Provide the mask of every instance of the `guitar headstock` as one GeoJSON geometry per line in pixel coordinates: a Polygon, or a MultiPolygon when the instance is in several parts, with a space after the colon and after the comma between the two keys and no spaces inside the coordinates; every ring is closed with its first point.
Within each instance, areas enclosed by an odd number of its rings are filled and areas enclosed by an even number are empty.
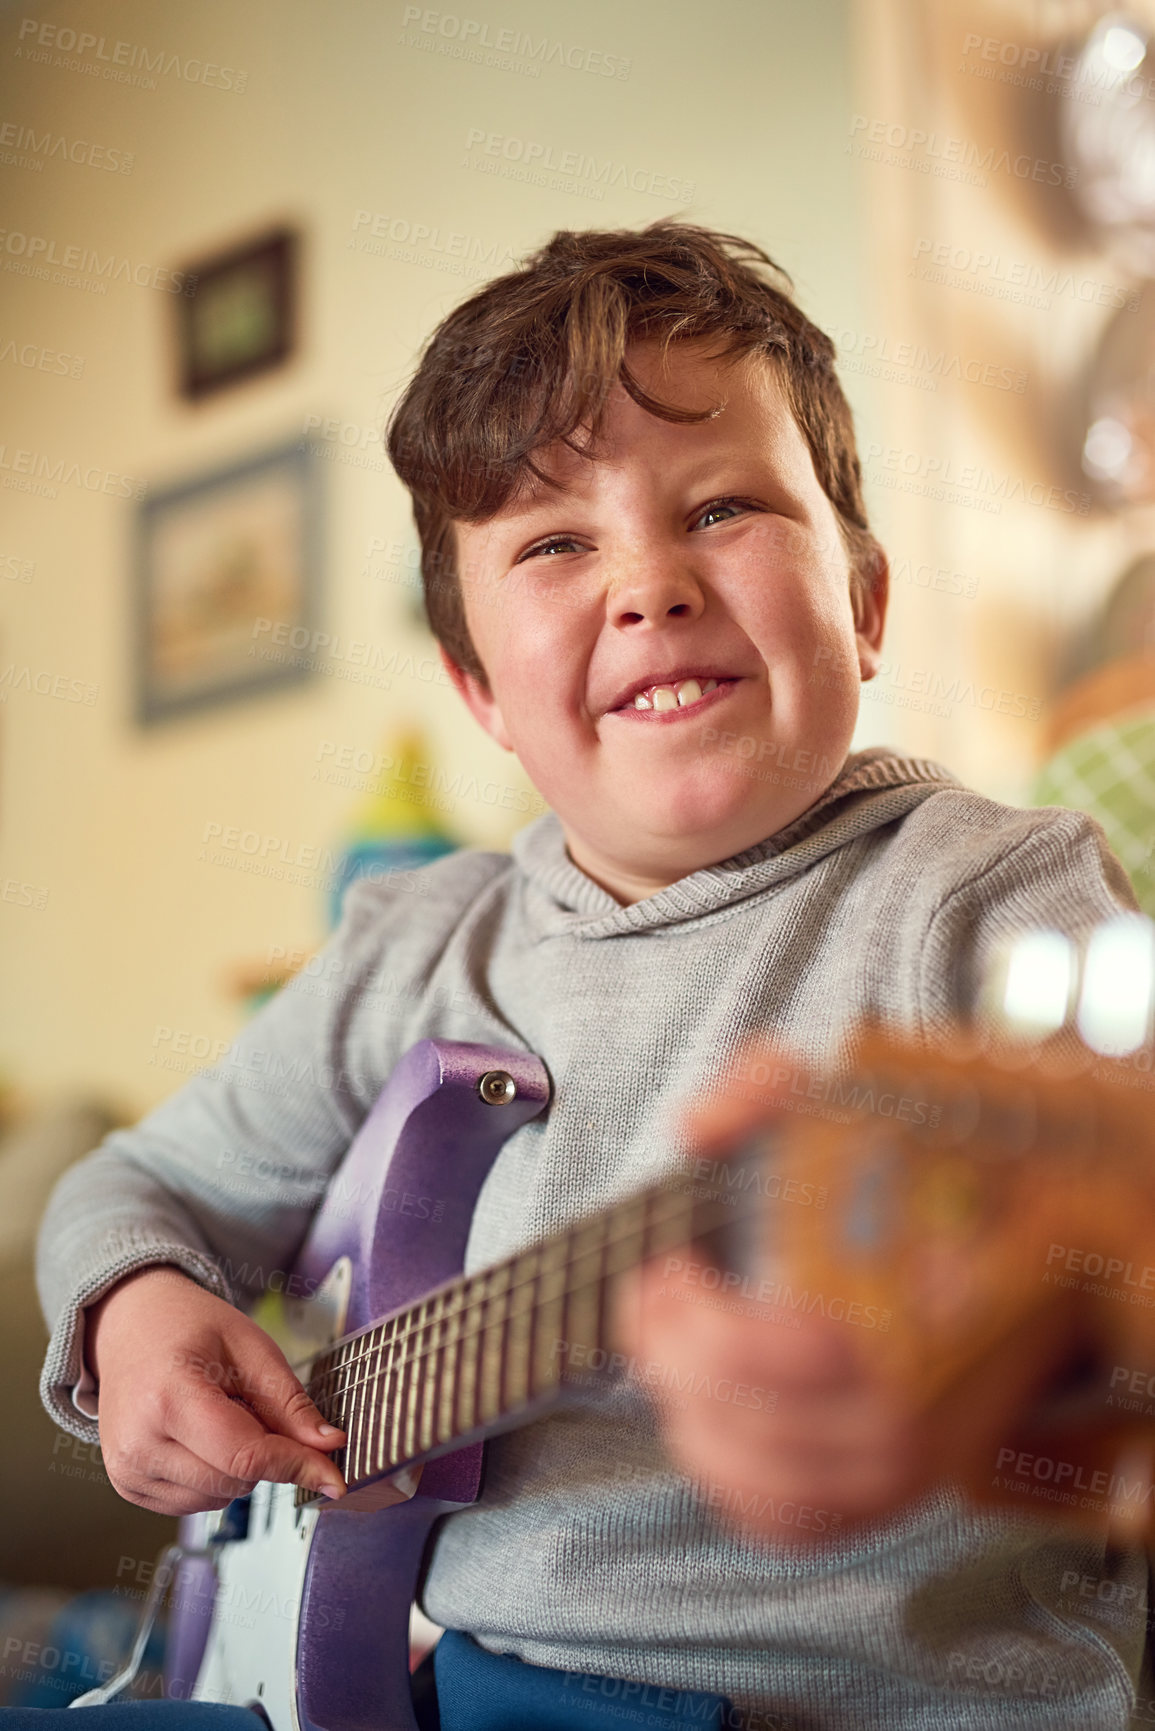
{"type": "Polygon", "coordinates": [[[1119,1509],[1113,1464],[1137,1442],[1155,1455],[1155,927],[1137,915],[1100,927],[1080,946],[1056,933],[1029,934],[1009,946],[985,985],[981,1020],[934,1049],[868,1027],[861,1032],[850,1073],[796,1113],[779,1109],[763,1137],[747,1142],[736,1158],[773,1170],[772,1203],[753,1229],[760,1241],[758,1296],[770,1321],[800,1311],[846,1322],[860,1350],[907,1404],[929,1415],[988,1398],[984,1382],[1009,1342],[1038,1336],[1038,1423],[1027,1448],[1017,1432],[965,1474],[972,1496],[1142,1530],[1154,1526],[1151,1500],[1119,1509]]]}

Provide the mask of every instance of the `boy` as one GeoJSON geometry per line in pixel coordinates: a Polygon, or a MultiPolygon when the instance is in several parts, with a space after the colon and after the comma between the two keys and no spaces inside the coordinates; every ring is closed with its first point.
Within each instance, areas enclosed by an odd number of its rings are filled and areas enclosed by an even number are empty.
{"type": "MultiPolygon", "coordinates": [[[[931,1040],[970,1008],[985,959],[1010,931],[1046,923],[1078,933],[1133,902],[1094,825],[1072,812],[1018,813],[969,793],[938,767],[876,750],[848,758],[860,682],[876,672],[886,606],[886,563],[866,524],[850,415],[833,370],[833,349],[776,283],[770,259],[744,241],[661,222],[640,233],[561,233],[520,271],[490,284],[444,320],[391,424],[390,453],[415,502],[431,620],[455,686],[480,725],[519,757],[553,811],[517,836],[512,857],[464,852],[423,870],[420,899],[386,882],[356,887],[318,973],[291,983],[241,1034],[230,1058],[65,1176],[42,1236],[42,1299],[55,1328],[42,1385],[50,1413],[74,1434],[101,1440],[111,1480],[129,1499],[168,1514],[221,1504],[259,1478],[294,1480],[339,1496],[333,1439],[267,1337],[225,1300],[252,1297],[269,1270],[288,1267],[328,1178],[401,1053],[425,1036],[517,1044],[542,1056],[555,1088],[549,1113],[510,1138],[481,1194],[466,1266],[482,1266],[676,1167],[689,1148],[686,1105],[718,1093],[725,1070],[751,1039],[772,1037],[808,1062],[838,1062],[863,1015],[931,1040]],[[287,1175],[271,1197],[220,1183],[221,1155],[241,1150],[287,1175]],[[282,1060],[276,1093],[245,1086],[247,1057],[259,1049],[282,1060]],[[267,1391],[245,1405],[196,1370],[207,1362],[233,1368],[236,1388],[267,1391]]],[[[682,1302],[649,1280],[621,1326],[642,1355],[777,1390],[774,1410],[699,1400],[666,1412],[665,1442],[698,1485],[673,1470],[651,1409],[626,1388],[599,1410],[545,1419],[492,1445],[483,1500],[443,1523],[422,1599],[435,1620],[527,1664],[726,1695],[749,1727],[1123,1726],[1142,1666],[1146,1572],[1139,1553],[967,1507],[917,1453],[926,1439],[882,1398],[838,1323],[776,1329],[682,1302]],[[1109,1623],[1058,1603],[1069,1571],[1118,1583],[1135,1614],[1109,1623]],[[719,1526],[701,1484],[759,1500],[748,1530],[719,1526]],[[783,1504],[824,1514],[822,1545],[783,1515],[783,1504]]]]}

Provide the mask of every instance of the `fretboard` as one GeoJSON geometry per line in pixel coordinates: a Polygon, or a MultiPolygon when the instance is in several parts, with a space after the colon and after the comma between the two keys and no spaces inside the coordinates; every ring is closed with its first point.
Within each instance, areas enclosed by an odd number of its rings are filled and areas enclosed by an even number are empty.
{"type": "Polygon", "coordinates": [[[450,1281],[418,1302],[341,1341],[315,1359],[306,1388],[324,1417],[347,1432],[347,1447],[333,1455],[350,1489],[542,1410],[561,1393],[564,1383],[588,1380],[606,1365],[607,1290],[615,1277],[640,1262],[713,1229],[733,1216],[724,1199],[701,1200],[683,1179],[680,1189],[657,1185],[482,1271],[450,1281]]]}

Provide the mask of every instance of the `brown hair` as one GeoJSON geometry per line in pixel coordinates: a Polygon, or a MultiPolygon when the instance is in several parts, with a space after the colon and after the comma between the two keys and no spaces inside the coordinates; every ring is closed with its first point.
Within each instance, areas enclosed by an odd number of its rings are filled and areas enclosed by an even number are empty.
{"type": "Polygon", "coordinates": [[[711,413],[681,410],[645,394],[625,362],[629,343],[656,336],[665,350],[675,341],[717,338],[719,360],[759,353],[776,362],[792,413],[809,446],[816,474],[834,510],[850,555],[855,598],[872,584],[880,552],[867,524],[851,413],[834,370],[834,345],[790,299],[791,280],[762,249],[738,237],[664,219],[638,231],[560,231],[519,269],[492,281],[447,316],[428,343],[415,376],[390,418],[387,440],[390,459],[412,496],[421,547],[426,609],[433,632],[455,662],[484,681],[485,675],[466,625],[453,533],[454,521],[483,522],[499,513],[529,476],[545,481],[533,455],[560,440],[590,457],[611,392],[618,381],[640,407],[669,422],[694,422],[711,413]]]}

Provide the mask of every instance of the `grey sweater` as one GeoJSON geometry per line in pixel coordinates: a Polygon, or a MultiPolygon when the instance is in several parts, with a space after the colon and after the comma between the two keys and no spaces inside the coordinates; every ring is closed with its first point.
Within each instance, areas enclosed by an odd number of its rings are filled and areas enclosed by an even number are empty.
{"type": "MultiPolygon", "coordinates": [[[[678,1116],[752,1034],[774,1034],[811,1064],[838,1064],[863,1016],[931,1041],[969,1008],[991,948],[1010,930],[1046,923],[1076,934],[1134,902],[1095,824],[1072,811],[1014,811],[963,789],[939,767],[875,751],[851,757],[837,781],[791,829],[624,908],[572,864],[552,814],[520,833],[510,856],[465,851],[398,881],[356,887],[340,927],[318,959],[250,1022],[219,1066],[193,1079],[133,1129],[116,1133],[58,1184],[41,1229],[39,1280],[51,1341],[41,1387],[50,1415],[80,1438],[99,1434],[70,1398],[82,1372],[82,1310],[131,1268],[168,1261],[234,1302],[246,1302],[291,1263],[327,1181],[401,1053],[425,1036],[514,1044],[540,1054],[555,1086],[549,1113],[515,1133],[498,1157],[476,1208],[466,1267],[480,1267],[656,1178],[685,1158],[678,1116]]],[[[643,1394],[625,1385],[598,1408],[551,1417],[492,1443],[482,1501],[443,1523],[424,1587],[424,1608],[440,1623],[472,1632],[485,1647],[536,1663],[730,1695],[751,1731],[778,1727],[886,1731],[920,1728],[1120,1728],[1131,1722],[1143,1657],[1147,1573],[1143,1556],[1014,1518],[972,1512],[948,1487],[905,1516],[840,1539],[832,1522],[821,1549],[793,1549],[736,1538],[717,1522],[718,1494],[686,1484],[667,1464],[643,1394]],[[1084,1578],[1116,1584],[1107,1600],[1071,1588],[1084,1578]]]]}

